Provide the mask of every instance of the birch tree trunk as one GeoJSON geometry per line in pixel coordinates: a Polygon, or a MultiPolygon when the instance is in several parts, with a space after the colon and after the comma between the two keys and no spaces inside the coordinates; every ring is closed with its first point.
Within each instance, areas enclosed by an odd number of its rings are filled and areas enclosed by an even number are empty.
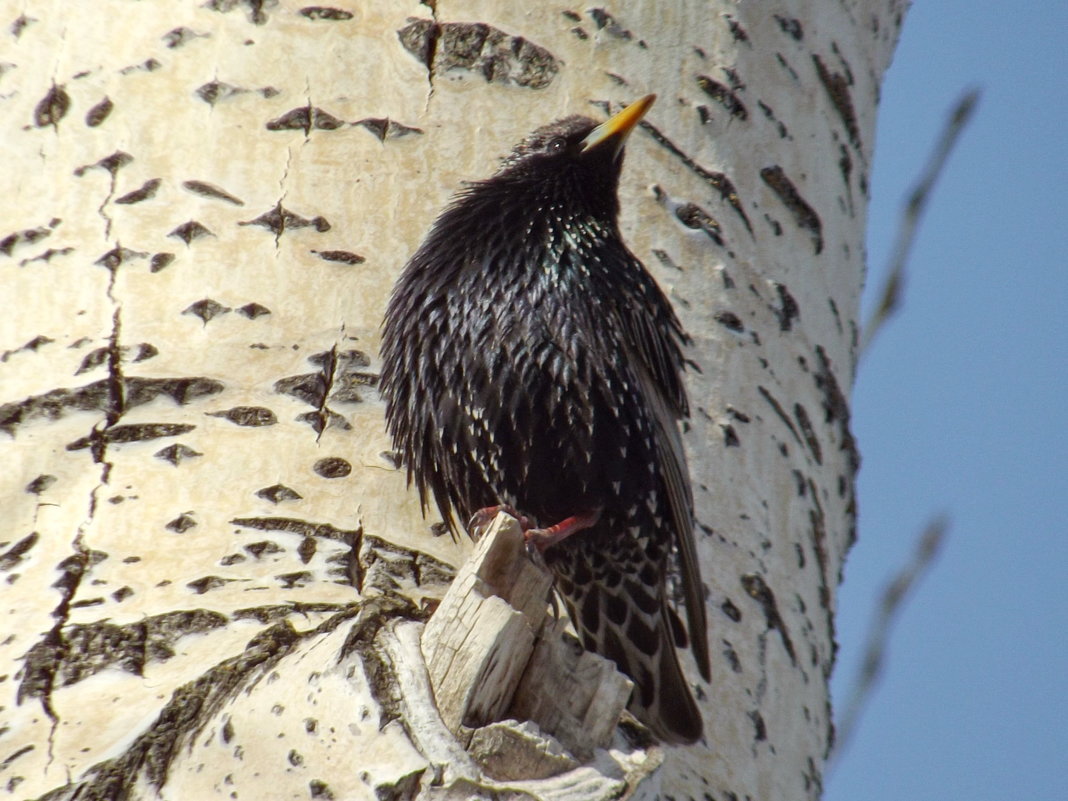
{"type": "Polygon", "coordinates": [[[822,767],[833,737],[827,680],[834,665],[835,590],[855,526],[854,478],[859,457],[848,426],[876,101],[905,10],[905,0],[607,3],[604,8],[485,0],[417,3],[339,0],[328,8],[281,0],[176,2],[2,0],[0,70],[4,174],[0,181],[0,411],[3,519],[0,523],[0,789],[23,798],[529,798],[662,797],[705,799],[819,798],[822,767]],[[621,195],[625,239],[668,291],[693,340],[688,386],[694,414],[686,431],[713,648],[711,685],[689,670],[705,717],[705,738],[695,747],[662,749],[624,723],[605,750],[565,754],[536,726],[509,723],[503,738],[528,745],[474,748],[471,730],[451,731],[436,714],[418,642],[425,622],[471,547],[451,541],[433,516],[424,519],[390,451],[375,390],[379,322],[393,280],[459,182],[488,176],[509,147],[537,125],[572,112],[596,116],[651,91],[661,99],[629,145],[621,195]]]}

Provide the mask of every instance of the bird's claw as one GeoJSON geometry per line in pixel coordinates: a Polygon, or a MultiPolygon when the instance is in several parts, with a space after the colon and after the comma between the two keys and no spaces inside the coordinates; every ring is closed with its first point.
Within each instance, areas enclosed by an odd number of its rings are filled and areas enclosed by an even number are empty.
{"type": "Polygon", "coordinates": [[[468,522],[467,529],[472,538],[476,541],[482,537],[490,525],[500,512],[504,512],[515,518],[524,532],[531,528],[531,521],[510,505],[498,505],[480,509],[474,513],[468,522]]]}
{"type": "Polygon", "coordinates": [[[544,541],[545,529],[532,529],[524,531],[524,544],[528,557],[535,565],[544,570],[548,569],[544,556],[544,549],[546,546],[544,541]]]}

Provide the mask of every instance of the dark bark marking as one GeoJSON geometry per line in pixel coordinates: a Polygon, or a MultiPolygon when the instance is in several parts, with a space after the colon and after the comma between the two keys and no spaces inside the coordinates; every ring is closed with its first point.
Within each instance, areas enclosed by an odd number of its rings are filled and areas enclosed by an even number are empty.
{"type": "Polygon", "coordinates": [[[156,195],[161,184],[161,179],[155,178],[147,181],[138,189],[128,193],[115,200],[116,204],[128,205],[135,204],[150,199],[156,195]]]}
{"type": "Polygon", "coordinates": [[[41,678],[40,670],[51,669],[54,688],[75,685],[110,666],[141,677],[147,664],[167,661],[175,655],[174,643],[187,635],[203,633],[223,626],[227,619],[223,614],[202,609],[169,612],[126,625],[116,625],[105,621],[73,625],[63,629],[63,644],[43,640],[32,647],[25,657],[26,668],[19,691],[21,697],[37,697],[37,689],[31,681],[41,678]]]}
{"type": "Polygon", "coordinates": [[[155,453],[155,457],[168,462],[177,467],[182,461],[204,455],[181,443],[175,443],[155,453]]]}
{"type": "Polygon", "coordinates": [[[768,120],[776,124],[780,138],[790,140],[793,138],[789,133],[787,128],[784,123],[777,119],[772,108],[767,104],[762,101],[758,101],[757,105],[768,120]]]}
{"type": "Polygon", "coordinates": [[[733,312],[725,310],[721,310],[714,315],[714,319],[719,323],[730,330],[739,333],[743,333],[745,329],[741,319],[733,312]]]}
{"type": "Polygon", "coordinates": [[[67,445],[65,450],[72,451],[109,445],[144,441],[175,436],[194,430],[197,426],[189,424],[161,423],[140,423],[138,424],[114,425],[94,431],[89,435],[82,437],[67,445]]]}
{"type": "Polygon", "coordinates": [[[187,583],[186,585],[197,594],[204,594],[210,591],[226,585],[226,584],[236,580],[234,579],[226,579],[218,576],[210,575],[187,583]]]}
{"type": "Polygon", "coordinates": [[[603,30],[608,34],[616,38],[624,40],[631,40],[633,36],[630,30],[623,28],[612,15],[602,8],[591,8],[587,12],[599,30],[603,30]]]}
{"type": "Polygon", "coordinates": [[[785,332],[790,331],[794,320],[799,319],[799,307],[796,301],[785,285],[777,282],[773,283],[779,298],[780,306],[772,309],[779,321],[781,331],[785,332]]]}
{"type": "Polygon", "coordinates": [[[410,135],[420,135],[424,133],[422,129],[402,124],[387,117],[385,118],[364,118],[351,124],[362,127],[368,130],[383,142],[404,137],[410,135]]]}
{"type": "Polygon", "coordinates": [[[850,419],[851,415],[848,401],[841,389],[833,369],[833,365],[822,346],[816,346],[818,364],[817,369],[813,376],[817,388],[823,395],[824,423],[837,422],[839,435],[839,448],[847,452],[847,464],[850,471],[849,482],[852,487],[861,462],[858,447],[850,429],[850,419]]]}
{"type": "Polygon", "coordinates": [[[765,721],[758,710],[752,710],[747,714],[753,724],[754,728],[754,741],[759,742],[767,741],[767,733],[765,721]]]}
{"type": "Polygon", "coordinates": [[[188,246],[194,240],[207,236],[215,236],[213,232],[205,226],[194,220],[190,220],[171,231],[166,235],[182,240],[188,246]]]}
{"type": "Polygon", "coordinates": [[[176,518],[165,524],[165,528],[179,534],[181,534],[190,529],[198,525],[190,513],[182,513],[176,518]]]}
{"type": "Polygon", "coordinates": [[[741,611],[734,604],[729,598],[724,600],[720,607],[722,612],[731,620],[736,623],[741,621],[742,617],[741,611]]]}
{"type": "MultiPolygon", "coordinates": [[[[55,389],[43,394],[0,406],[0,430],[12,436],[19,425],[41,418],[52,421],[59,420],[72,411],[101,411],[107,413],[118,413],[114,405],[110,377],[75,389],[55,389]]],[[[175,378],[144,378],[123,376],[119,392],[125,399],[125,408],[129,409],[149,402],[162,395],[167,395],[179,405],[185,405],[195,400],[219,393],[224,389],[223,384],[213,379],[197,377],[175,378]]]]}
{"type": "Polygon", "coordinates": [[[796,41],[801,41],[803,38],[803,28],[800,20],[775,14],[773,15],[781,30],[796,41]]]}
{"type": "Polygon", "coordinates": [[[782,422],[784,423],[793,435],[798,444],[803,444],[801,439],[793,423],[787,415],[783,408],[776,398],[763,386],[756,387],[762,396],[773,409],[782,422]]]}
{"type": "Polygon", "coordinates": [[[764,612],[768,629],[778,629],[785,649],[791,660],[792,664],[797,665],[797,660],[795,650],[783,620],[778,610],[776,599],[771,589],[759,574],[750,573],[741,576],[741,583],[747,594],[761,605],[764,612]]]}
{"type": "Polygon", "coordinates": [[[287,377],[276,381],[273,388],[278,393],[288,395],[296,398],[311,406],[322,407],[326,398],[327,382],[326,374],[321,372],[305,374],[287,377]]]}
{"type": "Polygon", "coordinates": [[[38,19],[30,17],[24,14],[20,14],[12,23],[9,29],[12,35],[16,40],[20,38],[22,32],[30,25],[37,22],[38,19]]]}
{"type": "Polygon", "coordinates": [[[118,171],[134,161],[134,157],[131,155],[122,151],[118,151],[92,164],[83,165],[75,169],[72,173],[77,177],[81,177],[91,169],[101,169],[107,172],[114,178],[118,171]]]}
{"type": "Polygon", "coordinates": [[[294,419],[298,422],[308,424],[317,435],[321,435],[326,428],[333,428],[344,431],[352,431],[352,426],[344,416],[327,408],[320,410],[302,413],[294,419]]]}
{"type": "Polygon", "coordinates": [[[312,130],[337,130],[347,125],[344,121],[320,109],[310,105],[295,108],[276,118],[269,121],[265,124],[266,129],[270,131],[303,130],[307,137],[312,130]]]}
{"type": "Polygon", "coordinates": [[[108,348],[102,347],[93,350],[85,356],[74,374],[79,375],[83,373],[88,372],[106,363],[108,356],[108,348]]]}
{"type": "Polygon", "coordinates": [[[93,263],[104,267],[112,272],[116,271],[123,263],[134,260],[146,258],[148,254],[144,252],[138,252],[125,248],[120,245],[104,254],[93,263]]]}
{"type": "Polygon", "coordinates": [[[697,75],[696,79],[697,85],[703,92],[722,106],[732,117],[743,120],[748,120],[748,111],[736,92],[727,86],[705,75],[697,75]]]}
{"type": "Polygon", "coordinates": [[[365,534],[360,544],[358,555],[362,580],[360,591],[367,587],[373,587],[384,593],[401,591],[406,583],[416,586],[433,585],[443,585],[451,582],[456,577],[456,568],[424,552],[400,546],[370,534],[365,534]]]}
{"type": "Polygon", "coordinates": [[[284,553],[286,550],[274,542],[268,541],[261,541],[259,542],[251,543],[244,546],[244,550],[257,559],[261,559],[265,555],[271,555],[279,553],[284,553]]]}
{"type": "Polygon", "coordinates": [[[277,424],[277,418],[271,410],[264,407],[252,406],[238,406],[227,410],[204,413],[208,416],[223,418],[236,425],[244,427],[259,427],[277,424]]]}
{"type": "Polygon", "coordinates": [[[285,231],[311,227],[321,233],[331,230],[331,225],[324,217],[318,216],[311,219],[304,218],[287,210],[279,203],[269,211],[252,220],[239,222],[239,226],[255,226],[262,227],[272,232],[276,237],[280,237],[285,231]]]}
{"type": "Polygon", "coordinates": [[[728,405],[726,408],[726,412],[734,419],[746,424],[750,423],[750,417],[746,414],[728,405]]]}
{"type": "Polygon", "coordinates": [[[258,303],[253,302],[238,308],[237,312],[248,319],[252,320],[262,316],[271,314],[270,309],[258,303]]]}
{"type": "Polygon", "coordinates": [[[51,701],[62,661],[73,651],[64,633],[64,627],[69,617],[75,595],[86,572],[93,566],[107,557],[103,553],[86,548],[80,536],[76,536],[72,547],[74,552],[57,565],[60,575],[52,586],[60,591],[60,599],[52,613],[55,623],[26,654],[16,698],[18,704],[29,698],[38,698],[46,715],[55,724],[59,720],[51,701]]]}
{"type": "Polygon", "coordinates": [[[676,218],[685,226],[690,229],[702,231],[718,245],[723,246],[724,242],[721,232],[721,227],[717,220],[706,211],[692,202],[688,202],[678,207],[675,211],[676,218]]]}
{"type": "Polygon", "coordinates": [[[298,557],[303,564],[307,564],[314,556],[317,550],[317,540],[313,537],[309,536],[305,536],[301,541],[297,549],[298,557]]]}
{"type": "Polygon", "coordinates": [[[822,465],[822,450],[808,414],[804,407],[799,403],[795,403],[794,408],[794,415],[804,439],[817,464],[822,465]]]}
{"type": "Polygon", "coordinates": [[[852,83],[851,76],[831,71],[824,63],[820,56],[814,54],[812,58],[819,78],[825,89],[832,104],[842,121],[851,142],[859,151],[862,147],[858,122],[849,87],[852,83]]]}
{"type": "Polygon", "coordinates": [[[161,68],[162,64],[155,58],[150,58],[138,64],[130,65],[120,70],[120,74],[125,75],[135,72],[153,72],[161,68]]]}
{"type": "MultiPolygon", "coordinates": [[[[27,553],[32,550],[39,540],[39,532],[31,532],[0,554],[0,572],[7,572],[19,564],[27,553]]],[[[35,482],[42,478],[55,478],[50,476],[40,476],[35,482]]],[[[40,493],[27,487],[28,492],[40,493]]]]}
{"type": "Polygon", "coordinates": [[[265,8],[275,8],[278,4],[278,0],[209,0],[201,7],[220,13],[229,13],[239,6],[246,6],[248,10],[248,21],[256,25],[265,25],[269,18],[265,12],[265,8]]]}
{"type": "Polygon", "coordinates": [[[328,457],[318,460],[313,466],[313,471],[322,477],[330,479],[347,477],[351,472],[352,468],[350,463],[343,459],[338,457],[328,457]]]}
{"type": "Polygon", "coordinates": [[[237,206],[243,206],[244,202],[219,187],[207,182],[192,180],[183,182],[182,187],[187,190],[195,194],[206,197],[222,200],[237,206]]]}
{"type": "Polygon", "coordinates": [[[25,492],[38,495],[42,494],[55,484],[57,480],[56,476],[48,474],[41,474],[26,485],[25,492]]]}
{"type": "Polygon", "coordinates": [[[170,49],[175,49],[184,45],[195,38],[207,37],[207,34],[197,34],[195,31],[183,26],[173,29],[161,37],[164,42],[166,47],[170,49]]]}
{"type": "Polygon", "coordinates": [[[34,110],[34,125],[38,128],[50,126],[57,130],[59,121],[68,113],[71,103],[70,98],[63,85],[57,85],[53,83],[46,95],[39,101],[34,110]]]}
{"type": "Polygon", "coordinates": [[[236,518],[229,521],[232,525],[264,531],[279,531],[298,535],[302,537],[318,537],[348,544],[358,541],[363,535],[362,528],[350,530],[340,529],[328,523],[314,523],[296,518],[278,517],[249,517],[247,518],[236,518]]]}
{"type": "Polygon", "coordinates": [[[729,424],[720,424],[720,427],[724,435],[724,443],[725,447],[739,447],[741,443],[739,438],[733,426],[729,424]]]}
{"type": "Polygon", "coordinates": [[[744,27],[730,14],[725,14],[724,17],[727,21],[728,27],[734,41],[739,42],[749,42],[749,37],[744,27]]]}
{"type": "Polygon", "coordinates": [[[425,19],[410,19],[409,24],[397,32],[402,46],[427,67],[432,82],[435,75],[452,70],[461,70],[481,74],[486,81],[517,85],[525,88],[542,89],[550,84],[559,70],[559,62],[552,53],[520,36],[513,36],[485,23],[440,23],[425,19]]]}
{"type": "Polygon", "coordinates": [[[206,298],[192,304],[181,312],[187,314],[194,316],[199,317],[205,325],[217,316],[231,312],[231,307],[225,306],[210,298],[206,298]]]}
{"type": "Polygon", "coordinates": [[[53,218],[48,225],[15,232],[0,239],[0,251],[3,255],[10,256],[15,249],[22,245],[32,244],[48,237],[61,222],[60,218],[53,218]]]}
{"type": "Polygon", "coordinates": [[[155,273],[164,269],[174,261],[175,257],[173,253],[163,252],[153,254],[150,264],[150,272],[155,273]]]}
{"type": "Polygon", "coordinates": [[[313,581],[314,577],[309,571],[296,571],[289,573],[276,575],[274,578],[278,580],[282,585],[282,589],[291,589],[306,586],[313,581]]]}
{"type": "Polygon", "coordinates": [[[811,206],[804,200],[794,185],[779,165],[762,168],[760,174],[766,185],[773,190],[780,200],[792,213],[798,227],[809,231],[813,239],[816,254],[822,253],[823,247],[822,224],[819,216],[811,206]]]}
{"type": "Polygon", "coordinates": [[[200,86],[195,93],[200,99],[212,106],[216,105],[220,101],[228,99],[240,93],[247,91],[238,87],[218,81],[213,81],[200,86]]]}
{"type": "Polygon", "coordinates": [[[350,11],[331,7],[317,6],[309,6],[301,9],[299,13],[307,19],[315,21],[328,21],[333,22],[353,20],[354,14],[350,11]]]}
{"type": "Polygon", "coordinates": [[[354,266],[366,262],[365,258],[355,253],[342,250],[333,250],[323,251],[311,250],[310,252],[318,256],[325,261],[340,263],[354,266]]]}
{"type": "Polygon", "coordinates": [[[85,124],[89,127],[97,127],[105,121],[112,111],[114,107],[113,102],[106,96],[95,105],[86,113],[85,120],[85,124]]]}

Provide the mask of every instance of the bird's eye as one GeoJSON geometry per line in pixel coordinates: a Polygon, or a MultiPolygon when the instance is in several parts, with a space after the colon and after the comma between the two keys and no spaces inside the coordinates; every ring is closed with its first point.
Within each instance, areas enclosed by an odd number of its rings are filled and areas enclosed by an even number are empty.
{"type": "Polygon", "coordinates": [[[561,137],[556,137],[549,141],[547,148],[548,152],[555,154],[563,152],[567,146],[566,140],[561,137]]]}

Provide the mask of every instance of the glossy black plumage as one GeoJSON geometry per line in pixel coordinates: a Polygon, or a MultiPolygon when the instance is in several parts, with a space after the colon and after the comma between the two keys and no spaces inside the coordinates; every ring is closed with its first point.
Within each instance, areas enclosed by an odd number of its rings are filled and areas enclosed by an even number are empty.
{"type": "Polygon", "coordinates": [[[703,677],[709,677],[705,615],[692,531],[692,497],[677,422],[689,412],[682,380],[684,334],[664,294],[623,243],[617,225],[622,142],[652,101],[651,97],[599,127],[594,120],[574,115],[538,129],[515,148],[492,178],[467,185],[440,216],[394,287],[384,323],[382,388],[389,431],[426,508],[430,496],[451,526],[485,507],[509,504],[545,527],[577,514],[601,511],[597,523],[547,548],[543,554],[585,647],[612,659],[636,682],[631,710],[666,742],[694,742],[702,732],[701,718],[678,664],[674,643],[686,640],[671,607],[667,582],[670,559],[677,558],[692,647],[703,677]]]}

